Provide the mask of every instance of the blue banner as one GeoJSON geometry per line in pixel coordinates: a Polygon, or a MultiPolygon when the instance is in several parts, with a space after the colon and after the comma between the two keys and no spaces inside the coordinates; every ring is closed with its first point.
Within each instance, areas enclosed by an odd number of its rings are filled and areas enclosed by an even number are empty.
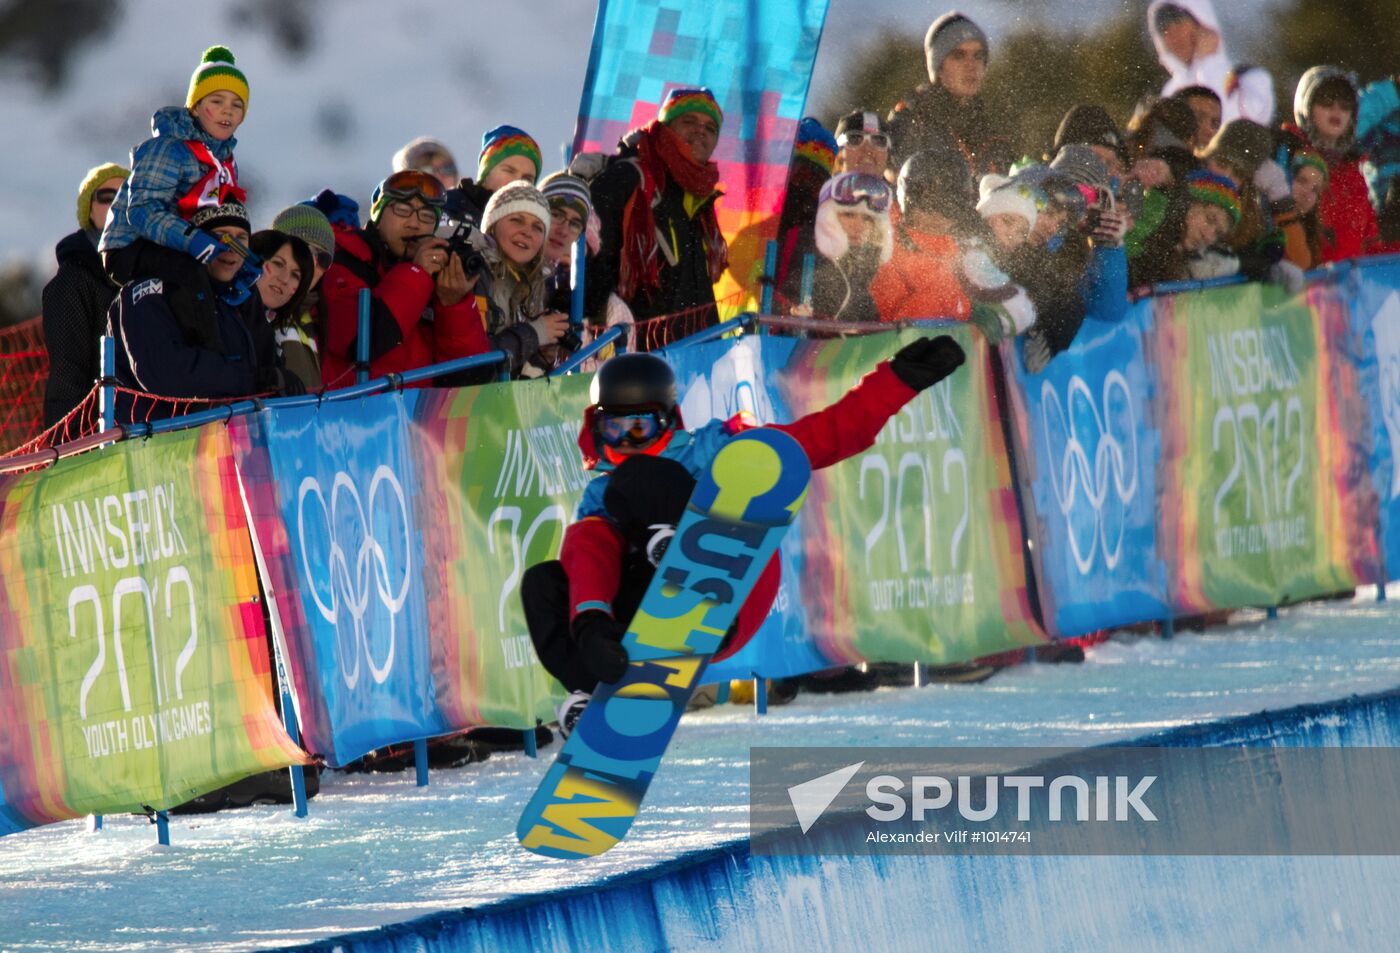
{"type": "Polygon", "coordinates": [[[274,589],[273,598],[297,601],[291,615],[303,621],[285,632],[308,749],[323,754],[336,766],[389,743],[444,734],[451,726],[435,702],[427,609],[422,580],[428,570],[416,515],[421,485],[410,443],[409,423],[418,394],[411,392],[258,413],[258,436],[270,462],[280,514],[286,530],[286,559],[296,582],[274,589]]]}
{"type": "Polygon", "coordinates": [[[1039,375],[1025,372],[1021,343],[1002,347],[1015,412],[1013,417],[1023,494],[1030,493],[1025,516],[1034,542],[1032,554],[1045,625],[1052,634],[1063,637],[1169,615],[1166,605],[1167,578],[1157,547],[1156,480],[1162,439],[1149,410],[1156,382],[1144,350],[1144,332],[1152,320],[1151,300],[1130,307],[1120,321],[1086,319],[1070,350],[1058,354],[1039,375]]]}
{"type": "Polygon", "coordinates": [[[1340,282],[1343,297],[1349,308],[1350,330],[1347,343],[1356,372],[1356,385],[1364,399],[1363,409],[1368,419],[1350,421],[1351,426],[1362,429],[1362,437],[1369,446],[1372,485],[1377,496],[1380,545],[1386,579],[1400,578],[1400,448],[1400,261],[1358,262],[1340,282]]]}

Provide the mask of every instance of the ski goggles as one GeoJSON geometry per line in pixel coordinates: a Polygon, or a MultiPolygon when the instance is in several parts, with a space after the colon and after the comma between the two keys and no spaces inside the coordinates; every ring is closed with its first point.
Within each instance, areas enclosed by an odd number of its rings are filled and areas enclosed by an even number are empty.
{"type": "Polygon", "coordinates": [[[881,214],[887,211],[891,203],[891,191],[886,183],[878,177],[864,173],[843,173],[828,181],[822,188],[819,202],[832,201],[841,206],[853,206],[863,203],[872,213],[881,214]]]}
{"type": "Polygon", "coordinates": [[[425,204],[434,208],[441,208],[445,201],[445,189],[439,180],[433,175],[417,170],[406,170],[392,174],[382,182],[379,198],[389,200],[406,201],[416,197],[422,200],[425,204]]]}
{"type": "Polygon", "coordinates": [[[888,149],[890,144],[889,136],[881,133],[870,133],[855,131],[843,132],[837,139],[838,146],[845,148],[853,148],[868,144],[879,149],[888,149]]]}
{"type": "Polygon", "coordinates": [[[651,442],[665,430],[669,422],[666,415],[661,410],[597,411],[596,426],[598,435],[605,444],[615,448],[627,443],[640,447],[651,442]]]}

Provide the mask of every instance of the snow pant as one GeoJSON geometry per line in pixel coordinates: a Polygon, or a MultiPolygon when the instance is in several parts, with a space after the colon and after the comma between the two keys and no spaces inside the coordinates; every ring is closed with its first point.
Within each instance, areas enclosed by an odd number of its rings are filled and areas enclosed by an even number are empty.
{"type": "Polygon", "coordinates": [[[214,295],[207,268],[190,255],[168,248],[145,239],[138,239],[129,245],[103,253],[103,266],[109,277],[121,286],[133,281],[151,278],[161,278],[173,314],[189,344],[211,350],[222,351],[223,344],[219,330],[214,295]]]}

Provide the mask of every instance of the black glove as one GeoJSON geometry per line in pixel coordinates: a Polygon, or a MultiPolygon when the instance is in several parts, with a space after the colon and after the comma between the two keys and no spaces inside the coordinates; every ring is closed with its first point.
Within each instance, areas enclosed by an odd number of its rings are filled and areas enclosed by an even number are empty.
{"type": "Polygon", "coordinates": [[[573,621],[572,632],[577,644],[581,660],[589,673],[601,682],[612,684],[620,680],[625,673],[629,659],[621,641],[626,632],[627,627],[606,613],[598,610],[590,610],[579,614],[573,621]]]}
{"type": "Polygon", "coordinates": [[[965,361],[964,351],[954,339],[946,334],[933,338],[922,338],[903,347],[890,362],[891,369],[901,381],[915,391],[921,391],[936,384],[948,376],[965,361]]]}

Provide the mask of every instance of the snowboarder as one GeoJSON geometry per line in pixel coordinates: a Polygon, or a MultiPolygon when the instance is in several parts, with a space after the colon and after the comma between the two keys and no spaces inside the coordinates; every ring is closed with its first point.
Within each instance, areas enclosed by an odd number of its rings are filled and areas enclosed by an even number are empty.
{"type": "MultiPolygon", "coordinates": [[[[674,373],[664,359],[648,353],[628,353],[610,359],[597,372],[579,438],[585,466],[600,473],[586,488],[574,521],[565,532],[560,558],[532,566],[522,578],[521,593],[528,627],[540,662],[570,693],[558,710],[561,732],[567,737],[598,682],[614,683],[624,675],[629,658],[620,642],[690,497],[696,478],[728,439],[759,424],[747,413],[711,422],[692,432],[683,428],[674,373]]],[[[815,470],[829,466],[870,448],[884,423],[920,392],[949,376],[965,359],[963,350],[950,336],[913,341],[869,373],[835,404],[778,427],[798,439],[815,470]]],[[[759,578],[714,661],[730,656],[745,644],[765,618],[779,587],[779,565],[776,556],[759,578]]]]}

